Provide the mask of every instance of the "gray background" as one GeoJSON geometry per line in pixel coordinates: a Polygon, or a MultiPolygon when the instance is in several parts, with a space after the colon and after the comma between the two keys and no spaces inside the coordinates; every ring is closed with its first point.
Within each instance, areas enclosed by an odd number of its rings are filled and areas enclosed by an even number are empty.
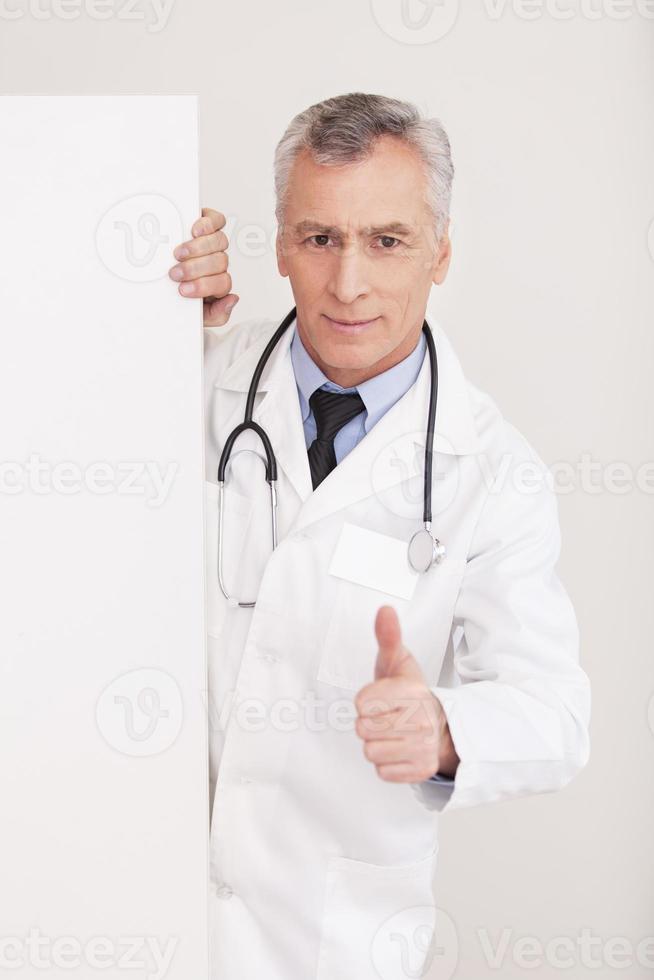
{"type": "Polygon", "coordinates": [[[654,282],[654,3],[620,0],[460,3],[444,0],[429,11],[420,0],[411,0],[410,15],[427,17],[424,29],[401,26],[401,0],[219,3],[175,0],[165,16],[144,0],[129,10],[118,0],[96,9],[86,0],[57,7],[53,0],[0,2],[0,89],[6,93],[200,93],[202,200],[228,214],[232,234],[231,269],[241,301],[233,316],[282,315],[291,303],[287,282],[279,280],[270,243],[274,231],[271,162],[274,145],[291,115],[321,98],[353,89],[407,97],[443,120],[451,136],[456,170],[453,210],[454,261],[447,283],[433,293],[432,302],[472,381],[489,392],[548,464],[568,464],[570,492],[558,495],[563,538],[560,574],[575,604],[581,629],[583,663],[593,683],[592,758],[586,770],[563,793],[445,814],[442,820],[437,903],[454,923],[458,940],[445,951],[433,977],[481,977],[647,977],[654,967],[654,941],[638,956],[637,945],[654,934],[652,907],[654,712],[653,626],[654,432],[652,397],[654,282]],[[580,938],[593,936],[591,967],[578,946],[568,969],[553,943],[558,937],[580,938]],[[520,937],[533,937],[544,949],[520,958],[520,937]],[[506,944],[500,968],[489,962],[485,947],[506,944]],[[589,479],[583,472],[584,455],[594,467],[589,479]]]}

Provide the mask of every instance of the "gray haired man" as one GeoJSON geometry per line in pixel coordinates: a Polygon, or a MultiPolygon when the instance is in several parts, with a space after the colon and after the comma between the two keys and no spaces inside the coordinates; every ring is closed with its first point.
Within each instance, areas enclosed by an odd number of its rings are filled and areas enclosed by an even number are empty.
{"type": "MultiPolygon", "coordinates": [[[[435,452],[440,480],[432,485],[439,532],[449,545],[443,562],[407,583],[405,541],[421,520],[421,472],[405,474],[384,463],[390,446],[402,461],[424,437],[430,378],[424,321],[431,288],[444,282],[452,255],[448,227],[453,170],[448,139],[439,121],[423,118],[412,104],[355,92],[313,105],[292,120],[275,151],[278,269],[290,281],[297,309],[263,376],[253,418],[270,432],[279,462],[279,545],[257,571],[240,554],[259,556],[267,515],[255,500],[258,460],[238,461],[228,555],[246,594],[258,594],[253,608],[234,608],[215,583],[215,467],[229,433],[242,418],[252,371],[278,323],[258,320],[226,332],[206,331],[209,678],[212,707],[256,698],[268,722],[254,733],[232,711],[211,738],[212,977],[266,976],[267,980],[367,980],[421,975],[440,943],[424,944],[436,921],[432,876],[437,847],[435,815],[443,810],[560,789],[588,760],[589,684],[579,665],[577,625],[572,605],[555,572],[560,543],[556,503],[543,463],[488,396],[469,383],[443,329],[432,330],[438,358],[438,404],[435,452]],[[292,724],[270,722],[282,703],[304,711],[292,724]],[[542,479],[523,493],[516,477],[524,462],[542,479]],[[318,699],[332,722],[320,725],[306,711],[318,699]],[[351,707],[351,725],[342,731],[332,708],[351,707]],[[488,486],[487,470],[504,479],[488,486]]],[[[193,238],[174,250],[179,263],[170,271],[183,295],[204,299],[207,326],[224,326],[238,297],[231,292],[222,215],[207,209],[193,227],[193,238]]]]}

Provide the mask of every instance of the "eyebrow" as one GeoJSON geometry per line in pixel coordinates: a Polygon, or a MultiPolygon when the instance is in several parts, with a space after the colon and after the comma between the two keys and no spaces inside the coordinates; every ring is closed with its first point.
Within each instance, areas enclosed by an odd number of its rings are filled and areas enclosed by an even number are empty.
{"type": "MultiPolygon", "coordinates": [[[[413,234],[412,228],[403,223],[398,221],[394,221],[383,225],[375,226],[367,226],[359,230],[366,236],[393,235],[395,234],[400,235],[409,236],[413,234]]],[[[298,234],[306,234],[311,232],[315,234],[342,236],[344,231],[336,226],[325,225],[310,219],[305,219],[294,226],[294,231],[298,234]]]]}

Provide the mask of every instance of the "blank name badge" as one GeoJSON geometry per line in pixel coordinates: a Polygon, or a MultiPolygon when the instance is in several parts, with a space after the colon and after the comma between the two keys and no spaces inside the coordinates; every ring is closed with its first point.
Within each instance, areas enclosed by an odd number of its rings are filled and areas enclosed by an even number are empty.
{"type": "Polygon", "coordinates": [[[404,599],[411,599],[420,575],[410,567],[408,560],[408,545],[406,541],[363,528],[346,522],[343,527],[328,570],[329,574],[404,599]]]}

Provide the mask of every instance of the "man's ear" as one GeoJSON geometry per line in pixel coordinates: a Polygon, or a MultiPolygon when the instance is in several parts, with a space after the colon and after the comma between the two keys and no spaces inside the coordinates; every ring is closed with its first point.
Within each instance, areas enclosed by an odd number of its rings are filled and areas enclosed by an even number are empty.
{"type": "Polygon", "coordinates": [[[288,277],[289,274],[286,259],[283,251],[282,236],[281,230],[278,226],[276,237],[276,254],[279,274],[283,277],[288,277]]]}
{"type": "Polygon", "coordinates": [[[449,218],[446,227],[440,238],[437,248],[434,264],[432,268],[432,282],[437,285],[442,284],[446,277],[448,272],[451,259],[452,250],[452,246],[449,234],[449,227],[450,223],[449,218]]]}

